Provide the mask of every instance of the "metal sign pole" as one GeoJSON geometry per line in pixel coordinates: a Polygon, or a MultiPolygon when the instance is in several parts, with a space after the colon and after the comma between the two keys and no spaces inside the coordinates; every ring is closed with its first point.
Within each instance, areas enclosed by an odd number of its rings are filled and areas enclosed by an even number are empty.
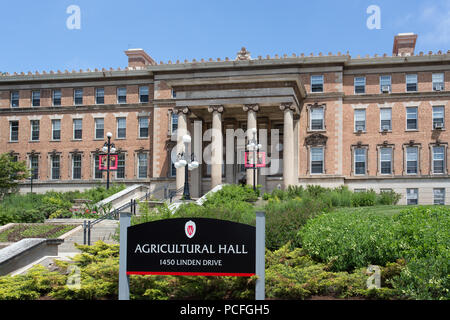
{"type": "Polygon", "coordinates": [[[256,212],[256,273],[257,277],[255,291],[255,300],[265,300],[265,212],[256,212]]]}
{"type": "Polygon", "coordinates": [[[120,227],[120,248],[119,255],[120,253],[119,260],[119,294],[118,296],[119,300],[129,300],[130,295],[129,292],[129,278],[126,273],[127,265],[127,230],[131,223],[131,213],[120,213],[120,221],[119,219],[120,227]]]}

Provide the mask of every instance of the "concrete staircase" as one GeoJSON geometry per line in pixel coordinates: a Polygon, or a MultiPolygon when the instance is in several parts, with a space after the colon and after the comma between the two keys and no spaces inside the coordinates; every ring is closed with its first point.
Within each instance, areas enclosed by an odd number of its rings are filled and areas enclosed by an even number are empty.
{"type": "MultiPolygon", "coordinates": [[[[115,233],[119,223],[119,221],[115,220],[104,220],[94,225],[91,229],[91,246],[97,241],[101,240],[106,243],[111,244],[119,244],[112,237],[115,233]]],[[[84,235],[82,227],[79,231],[73,234],[69,237],[65,239],[64,243],[59,246],[58,251],[60,253],[77,252],[81,252],[75,248],[74,243],[83,244],[83,239],[84,235]]]]}

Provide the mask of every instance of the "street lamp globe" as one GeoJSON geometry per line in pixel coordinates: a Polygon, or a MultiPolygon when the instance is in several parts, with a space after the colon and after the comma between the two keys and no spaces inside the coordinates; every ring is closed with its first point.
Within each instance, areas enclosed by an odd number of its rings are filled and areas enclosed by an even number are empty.
{"type": "Polygon", "coordinates": [[[102,148],[102,150],[105,154],[108,150],[108,147],[104,145],[102,148]]]}
{"type": "Polygon", "coordinates": [[[191,136],[189,135],[183,135],[183,136],[182,138],[184,143],[190,144],[191,142],[191,136]]]}
{"type": "Polygon", "coordinates": [[[112,136],[112,133],[111,132],[107,132],[106,136],[109,138],[113,137],[112,136]]]}

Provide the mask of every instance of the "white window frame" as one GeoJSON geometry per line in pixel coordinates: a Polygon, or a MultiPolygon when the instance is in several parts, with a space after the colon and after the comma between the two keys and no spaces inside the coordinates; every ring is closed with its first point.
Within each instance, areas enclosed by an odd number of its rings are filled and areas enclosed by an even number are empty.
{"type": "MultiPolygon", "coordinates": [[[[310,155],[309,156],[310,164],[309,162],[310,169],[310,174],[313,175],[323,175],[325,172],[325,148],[322,146],[312,146],[309,151],[310,155]],[[320,160],[322,163],[322,172],[318,173],[313,173],[312,171],[313,153],[313,149],[321,150],[322,154],[321,155],[322,160],[320,160]]],[[[315,161],[318,162],[318,160],[315,161]]]]}
{"type": "Polygon", "coordinates": [[[72,154],[72,170],[71,174],[72,180],[81,180],[82,178],[82,154],[77,153],[73,153],[75,154],[72,154]],[[75,177],[74,172],[75,174],[75,157],[79,157],[78,156],[80,157],[80,162],[79,160],[80,166],[79,165],[80,171],[80,176],[79,178],[75,177]]]}
{"type": "Polygon", "coordinates": [[[39,178],[39,171],[40,167],[39,160],[39,155],[37,154],[30,154],[29,157],[29,167],[31,171],[31,176],[33,177],[33,180],[38,180],[39,178]],[[36,163],[37,165],[36,169],[37,167],[37,177],[35,178],[32,176],[34,176],[33,163],[33,159],[35,158],[37,159],[36,163]]]}
{"type": "Polygon", "coordinates": [[[393,163],[394,165],[393,156],[393,148],[391,147],[386,147],[383,146],[379,147],[379,174],[382,175],[392,175],[393,173],[393,163]],[[390,172],[388,173],[383,173],[382,170],[382,163],[385,162],[390,162],[390,172]],[[382,159],[383,154],[383,150],[390,150],[390,160],[388,161],[382,159]]]}
{"type": "Polygon", "coordinates": [[[353,150],[353,172],[355,176],[363,176],[367,175],[367,148],[365,147],[354,147],[353,150]],[[360,161],[356,161],[357,159],[357,150],[363,150],[364,154],[364,173],[357,173],[356,170],[356,163],[362,162],[360,161]]]}
{"type": "Polygon", "coordinates": [[[150,133],[149,129],[150,124],[149,117],[144,116],[142,117],[138,117],[138,137],[142,139],[149,138],[150,133]],[[146,120],[147,130],[147,135],[145,136],[141,136],[141,128],[145,128],[146,127],[141,127],[141,120],[146,120]]]}
{"type": "Polygon", "coordinates": [[[442,145],[432,145],[431,148],[431,158],[432,164],[431,162],[432,174],[435,175],[442,175],[446,174],[447,169],[446,158],[446,146],[442,145]],[[443,161],[442,172],[435,172],[435,161],[443,161]],[[436,159],[435,156],[435,152],[434,152],[436,148],[442,148],[443,150],[442,155],[443,159],[436,159]]]}
{"type": "Polygon", "coordinates": [[[56,89],[52,90],[52,106],[57,107],[61,106],[62,104],[62,90],[60,89],[56,89]],[[59,92],[60,97],[59,98],[59,104],[55,104],[55,92],[59,92]]]}
{"type": "Polygon", "coordinates": [[[74,101],[74,105],[83,105],[84,101],[83,89],[81,88],[75,88],[74,91],[74,98],[73,96],[74,101]],[[78,93],[81,92],[81,103],[77,103],[76,101],[77,97],[77,93],[78,93]]]}
{"type": "Polygon", "coordinates": [[[79,119],[73,119],[72,123],[73,125],[73,140],[80,141],[82,140],[83,132],[83,119],[81,118],[77,118],[79,119]],[[76,138],[75,134],[76,130],[81,130],[81,138],[76,138]],[[79,123],[77,122],[81,123],[81,128],[79,129],[76,128],[76,123],[79,123]]]}
{"type": "Polygon", "coordinates": [[[418,205],[419,203],[419,189],[417,188],[407,188],[406,191],[406,201],[407,205],[418,205]],[[409,201],[415,199],[416,201],[416,203],[410,204],[409,201]],[[413,198],[410,197],[413,195],[413,198]],[[413,191],[415,192],[412,192],[413,191]]]}
{"type": "Polygon", "coordinates": [[[445,74],[443,73],[432,73],[432,91],[439,91],[441,90],[436,90],[437,86],[441,86],[442,87],[442,91],[445,90],[445,74]],[[436,78],[438,78],[439,77],[438,81],[436,78]]]}
{"type": "Polygon", "coordinates": [[[137,153],[137,166],[136,164],[137,171],[136,173],[137,179],[146,179],[148,176],[149,163],[147,162],[149,161],[148,154],[147,152],[140,152],[142,153],[137,153]],[[141,177],[140,172],[141,174],[140,167],[141,169],[140,163],[141,165],[141,161],[140,157],[141,155],[145,155],[145,157],[146,165],[145,163],[146,171],[145,177],[141,177]]]}
{"type": "Polygon", "coordinates": [[[31,102],[31,106],[34,107],[40,107],[41,103],[40,103],[41,98],[41,94],[40,90],[34,90],[32,91],[31,102]],[[39,98],[35,100],[38,100],[39,101],[38,105],[34,105],[34,99],[35,101],[34,95],[37,94],[39,95],[39,98]]]}
{"type": "Polygon", "coordinates": [[[383,86],[389,86],[389,93],[393,92],[392,91],[392,79],[391,75],[381,75],[380,78],[380,93],[383,93],[383,86]],[[388,83],[388,84],[385,83],[389,82],[388,83]],[[387,80],[388,79],[390,80],[387,80]]]}
{"type": "Polygon", "coordinates": [[[118,179],[125,179],[126,177],[126,164],[127,158],[126,153],[122,152],[119,152],[118,155],[118,168],[115,173],[115,178],[118,179]],[[121,162],[120,158],[122,155],[124,159],[123,160],[124,163],[123,168],[123,177],[118,177],[119,168],[119,162],[121,162]]]}
{"type": "Polygon", "coordinates": [[[127,118],[125,117],[117,117],[116,120],[116,139],[126,139],[127,133],[126,131],[127,127],[127,118]],[[119,136],[119,129],[125,129],[125,135],[123,136],[119,136]],[[119,125],[121,121],[124,121],[125,125],[125,127],[119,127],[119,125]]]}
{"type": "Polygon", "coordinates": [[[436,205],[445,205],[446,201],[446,189],[444,188],[433,188],[433,204],[436,205]],[[437,190],[442,191],[444,191],[441,193],[440,191],[439,198],[436,197],[437,194],[436,193],[437,190]],[[438,199],[439,203],[436,203],[438,199]]]}
{"type": "Polygon", "coordinates": [[[104,118],[100,118],[94,118],[94,139],[97,140],[103,140],[105,136],[105,128],[104,124],[104,118]],[[101,137],[97,136],[97,130],[99,130],[98,125],[98,121],[101,120],[103,121],[102,126],[104,127],[102,128],[103,132],[101,137]]]}
{"type": "Polygon", "coordinates": [[[58,154],[51,154],[50,157],[50,172],[51,180],[60,180],[61,178],[61,156],[58,154]],[[54,177],[54,173],[53,169],[55,169],[54,164],[55,157],[59,158],[58,159],[58,164],[59,174],[57,178],[54,177]]]}
{"type": "Polygon", "coordinates": [[[412,107],[406,107],[406,126],[405,130],[408,131],[417,131],[419,130],[418,115],[418,107],[414,106],[410,106],[412,107]],[[414,129],[409,129],[408,126],[408,110],[412,110],[414,109],[415,111],[415,118],[416,128],[414,129]]]}
{"type": "Polygon", "coordinates": [[[323,93],[324,91],[324,75],[311,75],[310,79],[311,87],[310,89],[311,93],[323,93]],[[321,91],[313,91],[313,82],[315,82],[314,85],[316,85],[320,84],[322,87],[321,91]]]}
{"type": "Polygon", "coordinates": [[[384,125],[382,125],[382,121],[389,121],[389,127],[387,131],[387,132],[391,132],[392,130],[392,108],[380,108],[380,131],[383,132],[384,130],[384,125]],[[387,114],[390,116],[386,119],[382,118],[382,114],[386,115],[387,114]]]}
{"type": "Polygon", "coordinates": [[[31,132],[30,137],[30,141],[40,141],[40,120],[30,120],[30,126],[31,132]],[[33,139],[33,124],[34,124],[37,123],[37,129],[38,135],[38,139],[33,139]]]}
{"type": "Polygon", "coordinates": [[[366,77],[364,76],[355,76],[354,79],[354,94],[357,95],[365,94],[366,92],[366,77]],[[363,86],[364,90],[364,92],[356,92],[356,88],[358,87],[362,87],[363,86]],[[357,85],[357,80],[363,82],[363,85],[361,83],[357,85]],[[363,81],[360,80],[363,79],[363,81]]]}
{"type": "Polygon", "coordinates": [[[104,88],[102,87],[97,87],[99,88],[95,88],[95,104],[99,105],[103,105],[105,102],[105,95],[104,88]],[[103,102],[101,103],[98,102],[98,98],[103,98],[103,102]],[[100,89],[101,91],[102,89],[103,93],[101,96],[98,94],[100,89]]]}
{"type": "Polygon", "coordinates": [[[18,108],[20,105],[20,92],[18,90],[14,90],[10,92],[10,107],[13,108],[18,108]],[[17,94],[17,99],[13,99],[13,95],[16,94],[17,94]],[[17,101],[17,106],[13,105],[13,101],[17,101]]]}
{"type": "Polygon", "coordinates": [[[418,92],[418,75],[416,74],[406,74],[405,77],[405,92],[418,92]],[[415,90],[408,90],[408,84],[415,84],[416,88],[415,90]],[[412,82],[411,80],[412,77],[412,82]]]}
{"type": "MultiPolygon", "coordinates": [[[[309,131],[324,131],[325,129],[325,107],[321,106],[317,107],[311,107],[309,110],[309,131]],[[315,110],[321,110],[321,128],[319,129],[314,129],[312,125],[313,119],[313,111],[315,110]]],[[[314,119],[317,120],[319,119],[314,119]]]]}
{"type": "Polygon", "coordinates": [[[420,162],[420,151],[418,146],[406,146],[405,149],[405,174],[408,175],[418,175],[420,170],[419,168],[420,162]],[[408,170],[408,162],[413,162],[415,161],[416,164],[415,165],[416,172],[412,173],[409,173],[408,170]],[[415,149],[416,160],[411,160],[410,161],[408,156],[410,155],[409,151],[415,149]]]}
{"type": "Polygon", "coordinates": [[[149,86],[139,86],[138,92],[139,94],[139,102],[142,103],[148,103],[149,101],[149,86]],[[147,92],[147,94],[142,94],[141,91],[143,88],[146,88],[147,92]],[[147,97],[147,101],[142,101],[141,97],[146,95],[147,97]]]}
{"type": "Polygon", "coordinates": [[[116,92],[117,98],[117,104],[126,104],[127,102],[127,88],[125,87],[118,87],[116,92]],[[125,97],[125,101],[124,102],[120,102],[120,97],[124,97],[123,96],[125,97]],[[125,94],[126,95],[121,95],[118,93],[122,90],[124,90],[125,94]]]}
{"type": "Polygon", "coordinates": [[[10,130],[9,128],[10,133],[9,138],[9,142],[18,142],[19,140],[20,129],[20,125],[19,120],[10,120],[9,123],[10,130]],[[17,138],[16,140],[12,140],[12,128],[13,128],[12,124],[13,122],[17,122],[17,138]]]}
{"type": "Polygon", "coordinates": [[[445,106],[441,105],[434,105],[436,106],[432,106],[432,128],[434,131],[435,127],[435,119],[441,119],[436,117],[435,116],[435,111],[437,108],[442,109],[442,129],[445,129],[445,106]]]}
{"type": "Polygon", "coordinates": [[[365,114],[364,115],[364,127],[362,131],[362,132],[366,132],[367,128],[367,124],[366,109],[354,109],[354,133],[358,132],[360,131],[356,129],[360,126],[355,123],[358,121],[363,121],[361,120],[357,120],[357,113],[365,114]]]}
{"type": "Polygon", "coordinates": [[[52,119],[51,122],[52,125],[51,138],[52,141],[61,141],[61,119],[52,119]],[[55,129],[55,123],[59,123],[59,139],[55,139],[54,135],[55,129]]]}

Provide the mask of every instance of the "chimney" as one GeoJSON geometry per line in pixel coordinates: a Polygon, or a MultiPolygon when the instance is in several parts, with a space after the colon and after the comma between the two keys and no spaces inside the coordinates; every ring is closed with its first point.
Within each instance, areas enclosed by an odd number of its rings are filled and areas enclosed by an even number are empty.
{"type": "Polygon", "coordinates": [[[142,49],[137,48],[139,49],[130,49],[126,51],[125,52],[125,53],[128,57],[128,67],[143,67],[147,65],[156,65],[156,62],[142,49]]]}
{"type": "Polygon", "coordinates": [[[393,52],[393,56],[410,56],[414,55],[414,52],[417,38],[417,34],[411,33],[399,33],[399,34],[395,36],[394,41],[393,52]]]}

